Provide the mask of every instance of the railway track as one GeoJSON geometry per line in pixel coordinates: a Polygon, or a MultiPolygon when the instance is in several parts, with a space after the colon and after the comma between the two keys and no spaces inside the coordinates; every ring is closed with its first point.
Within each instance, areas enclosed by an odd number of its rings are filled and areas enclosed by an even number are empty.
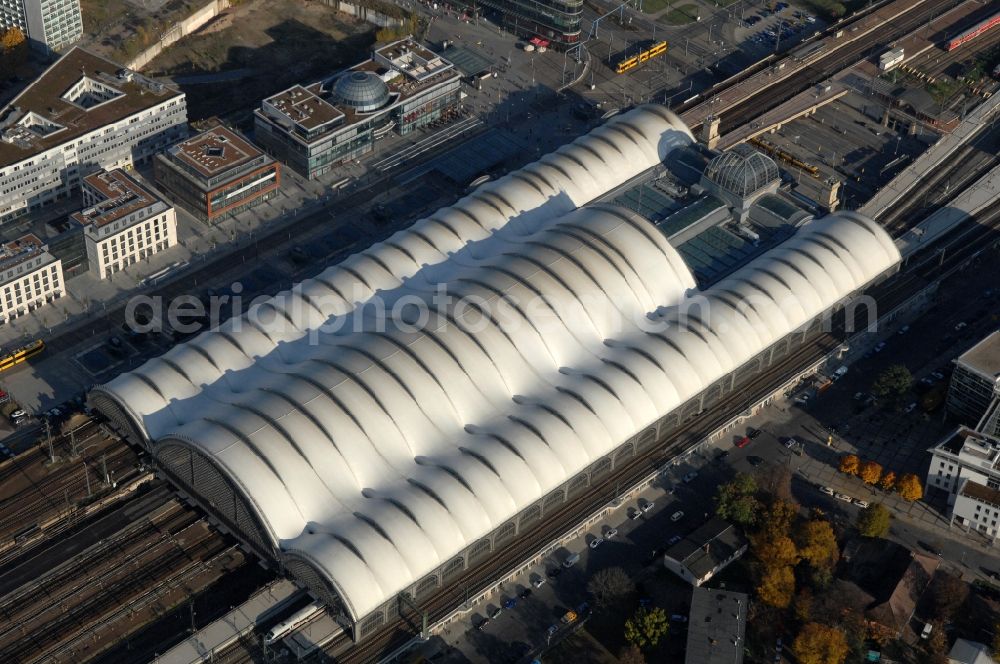
{"type": "MultiPolygon", "coordinates": [[[[701,441],[704,437],[792,376],[838,347],[848,336],[846,330],[858,330],[867,324],[867,312],[859,307],[849,327],[841,314],[830,333],[818,333],[765,373],[754,378],[737,392],[738,396],[711,407],[693,421],[683,424],[646,452],[641,452],[613,475],[605,477],[586,499],[567,504],[557,512],[546,516],[543,523],[511,543],[484,564],[449,582],[448,586],[426,600],[417,599],[422,609],[428,611],[431,622],[439,620],[464,601],[467,589],[474,595],[530,558],[541,545],[561,533],[566,532],[610,499],[619,487],[631,485],[673,457],[701,441]]],[[[936,280],[945,277],[990,244],[1000,241],[1000,200],[969,222],[969,230],[944,242],[948,252],[946,260],[919,262],[869,292],[881,311],[890,311],[936,280]]],[[[352,648],[348,634],[340,636],[324,649],[326,654],[345,664],[358,664],[375,661],[402,645],[419,631],[418,620],[415,616],[390,623],[352,648]]]]}
{"type": "Polygon", "coordinates": [[[720,133],[725,134],[776,107],[815,84],[831,76],[845,67],[874,55],[887,44],[919,27],[929,19],[959,4],[959,0],[925,3],[904,16],[894,20],[883,29],[876,30],[839,49],[815,63],[807,66],[774,85],[766,87],[752,97],[721,113],[720,133]]]}

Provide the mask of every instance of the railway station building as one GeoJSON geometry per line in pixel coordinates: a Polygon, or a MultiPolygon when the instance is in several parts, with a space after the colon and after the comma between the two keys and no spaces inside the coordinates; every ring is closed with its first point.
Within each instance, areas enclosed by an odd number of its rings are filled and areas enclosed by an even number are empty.
{"type": "Polygon", "coordinates": [[[171,195],[172,199],[201,220],[210,222],[236,214],[260,204],[276,196],[281,185],[281,166],[240,134],[219,124],[158,154],[154,161],[155,179],[158,186],[171,195]]]}
{"type": "Polygon", "coordinates": [[[71,215],[71,219],[82,228],[90,271],[99,279],[105,279],[127,267],[177,244],[176,214],[172,206],[141,185],[120,168],[88,175],[83,179],[82,190],[84,209],[71,215]]]}
{"type": "Polygon", "coordinates": [[[151,158],[156,153],[187,135],[186,96],[174,87],[143,76],[76,46],[63,56],[0,111],[0,224],[58,200],[67,198],[79,188],[84,177],[101,169],[130,168],[151,158]]]}
{"type": "Polygon", "coordinates": [[[254,114],[256,139],[266,151],[304,177],[314,179],[337,165],[372,151],[376,141],[394,132],[402,135],[457,111],[461,98],[461,74],[448,60],[407,38],[375,49],[371,58],[329,78],[306,86],[296,85],[264,100],[254,114]]]}
{"type": "Polygon", "coordinates": [[[51,302],[65,294],[65,284],[60,260],[53,257],[48,251],[48,247],[34,234],[28,234],[18,239],[0,245],[0,324],[6,323],[51,302]]]}
{"type": "Polygon", "coordinates": [[[681,426],[740,391],[821,334],[822,319],[897,269],[900,258],[894,242],[876,222],[847,211],[804,223],[794,233],[707,288],[700,288],[690,266],[658,227],[629,208],[598,200],[640,174],[661,168],[694,141],[688,128],[667,109],[653,104],[622,114],[542,159],[493,182],[271,300],[90,391],[90,401],[126,438],[150,451],[160,471],[258,555],[279,565],[324,602],[357,641],[399,616],[401,592],[420,604],[514,546],[544,546],[552,516],[588,496],[639,458],[663,452],[681,426]],[[350,332],[330,323],[350,319],[350,332]]]}

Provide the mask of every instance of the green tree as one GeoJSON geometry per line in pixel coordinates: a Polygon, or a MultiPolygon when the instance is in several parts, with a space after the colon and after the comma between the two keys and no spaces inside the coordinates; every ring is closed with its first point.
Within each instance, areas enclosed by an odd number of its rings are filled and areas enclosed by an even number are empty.
{"type": "Polygon", "coordinates": [[[891,519],[891,515],[888,509],[879,503],[875,503],[864,509],[859,513],[857,521],[857,526],[860,533],[864,536],[874,538],[879,538],[883,537],[888,533],[891,519]]]}
{"type": "Polygon", "coordinates": [[[635,591],[635,584],[622,567],[609,567],[596,572],[588,582],[587,589],[594,598],[597,606],[602,608],[612,606],[622,601],[635,591]]]}
{"type": "Polygon", "coordinates": [[[884,401],[897,404],[911,388],[913,383],[913,376],[904,365],[896,364],[888,367],[877,377],[871,388],[871,393],[877,398],[884,401]]]}
{"type": "Polygon", "coordinates": [[[843,664],[847,656],[849,650],[845,633],[840,629],[813,622],[805,625],[794,640],[793,649],[799,664],[843,664]]]}
{"type": "Polygon", "coordinates": [[[761,504],[757,497],[758,487],[753,477],[744,473],[739,473],[733,480],[719,487],[715,498],[716,504],[716,514],[720,517],[744,526],[752,525],[758,517],[761,508],[761,504]]]}
{"type": "Polygon", "coordinates": [[[669,622],[665,611],[657,606],[650,609],[640,608],[632,617],[627,619],[625,623],[625,631],[624,635],[627,642],[640,648],[654,648],[667,633],[669,629],[669,622]]]}

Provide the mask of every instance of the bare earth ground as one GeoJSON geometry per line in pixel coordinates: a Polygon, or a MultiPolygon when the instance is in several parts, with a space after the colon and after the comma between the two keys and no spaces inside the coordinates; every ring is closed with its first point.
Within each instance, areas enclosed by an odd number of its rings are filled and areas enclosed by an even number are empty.
{"type": "Polygon", "coordinates": [[[298,83],[311,83],[363,58],[374,41],[374,27],[320,3],[303,0],[252,0],[228,10],[193,34],[177,42],[149,64],[143,72],[158,76],[177,78],[181,88],[188,93],[188,115],[193,121],[218,114],[238,123],[246,119],[262,98],[298,83]],[[211,76],[230,71],[230,75],[211,76]]]}
{"type": "Polygon", "coordinates": [[[206,0],[80,0],[84,26],[84,37],[80,44],[119,63],[129,61],[148,46],[156,42],[160,35],[171,26],[187,17],[205,4],[206,0]]]}

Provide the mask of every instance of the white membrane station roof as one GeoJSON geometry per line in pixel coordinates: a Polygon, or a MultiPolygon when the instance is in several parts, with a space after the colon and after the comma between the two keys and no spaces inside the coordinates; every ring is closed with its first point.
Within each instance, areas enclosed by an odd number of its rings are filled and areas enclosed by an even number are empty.
{"type": "Polygon", "coordinates": [[[872,281],[900,261],[892,240],[874,221],[849,212],[807,223],[791,238],[702,293],[679,255],[650,223],[621,207],[579,207],[668,158],[672,149],[692,141],[688,129],[665,109],[651,105],[626,113],[539,161],[483,187],[461,200],[248,312],[95,389],[129,416],[150,446],[186,445],[212,460],[243,494],[281,555],[308,562],[339,594],[355,620],[429,573],[650,424],[789,333],[872,281]],[[699,316],[682,318],[678,311],[696,298],[699,316]],[[394,323],[378,313],[394,308],[401,313],[394,323]]]}

